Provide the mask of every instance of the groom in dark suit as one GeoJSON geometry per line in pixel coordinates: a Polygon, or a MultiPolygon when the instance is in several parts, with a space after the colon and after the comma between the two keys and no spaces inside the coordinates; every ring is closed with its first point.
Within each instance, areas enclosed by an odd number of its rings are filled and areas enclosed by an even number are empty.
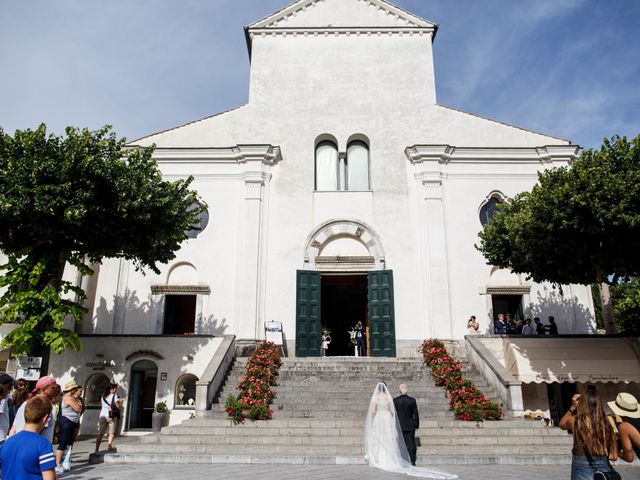
{"type": "Polygon", "coordinates": [[[416,466],[416,458],[417,448],[415,440],[415,430],[419,428],[419,417],[416,400],[407,395],[408,388],[404,383],[399,386],[400,395],[394,399],[394,404],[404,439],[410,458],[412,465],[416,466]]]}

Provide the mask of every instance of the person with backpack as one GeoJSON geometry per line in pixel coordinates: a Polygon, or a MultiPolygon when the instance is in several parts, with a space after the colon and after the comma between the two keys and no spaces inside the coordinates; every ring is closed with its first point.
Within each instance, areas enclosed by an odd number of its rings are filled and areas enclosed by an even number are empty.
{"type": "Polygon", "coordinates": [[[117,394],[118,385],[114,383],[110,383],[106,388],[101,400],[101,407],[96,444],[95,452],[98,453],[103,437],[104,433],[108,431],[108,451],[114,451],[113,441],[115,436],[117,422],[120,417],[120,409],[122,404],[117,394]]]}

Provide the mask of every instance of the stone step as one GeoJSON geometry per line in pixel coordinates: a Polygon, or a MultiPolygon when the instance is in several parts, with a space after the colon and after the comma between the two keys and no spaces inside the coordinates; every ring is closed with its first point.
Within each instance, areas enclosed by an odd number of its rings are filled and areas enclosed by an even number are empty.
{"type": "MultiPolygon", "coordinates": [[[[176,426],[163,428],[160,434],[141,437],[141,442],[153,443],[158,438],[165,436],[183,435],[234,436],[256,436],[260,435],[269,436],[318,436],[322,437],[343,436],[364,437],[364,426],[354,427],[257,427],[250,424],[233,426],[196,426],[192,425],[186,426],[176,426]]],[[[533,437],[558,438],[571,441],[571,436],[558,429],[522,428],[509,428],[488,430],[484,429],[475,430],[451,427],[447,428],[427,427],[422,426],[415,434],[422,439],[443,438],[450,438],[456,441],[464,441],[464,439],[494,437],[498,438],[517,437],[528,439],[533,437]]]]}
{"type": "MultiPolygon", "coordinates": [[[[270,432],[260,435],[251,435],[247,432],[243,435],[224,434],[220,435],[210,435],[203,433],[191,433],[183,432],[182,434],[147,436],[141,438],[140,445],[175,444],[185,445],[189,444],[206,445],[237,444],[296,445],[351,445],[362,446],[364,431],[357,434],[319,435],[270,432]]],[[[420,434],[421,449],[436,446],[454,445],[461,446],[481,446],[492,445],[501,446],[558,445],[572,447],[572,438],[564,436],[517,436],[513,435],[505,436],[486,435],[480,436],[455,436],[420,434]]]]}
{"type": "MultiPolygon", "coordinates": [[[[314,441],[314,436],[304,439],[308,443],[293,443],[271,444],[267,442],[261,443],[262,438],[247,439],[242,443],[211,444],[207,443],[201,444],[192,443],[184,444],[124,444],[119,447],[118,453],[214,454],[247,454],[258,455],[271,454],[280,455],[284,454],[297,455],[364,455],[364,449],[363,444],[330,444],[314,441]]],[[[489,444],[487,445],[464,445],[465,455],[535,455],[558,454],[559,445],[531,445],[525,444],[507,445],[489,444]]],[[[455,455],[460,453],[460,445],[422,445],[418,450],[418,457],[437,455],[455,455]]],[[[560,448],[570,451],[570,443],[560,448]]]]}
{"type": "MultiPolygon", "coordinates": [[[[186,420],[179,425],[168,427],[162,430],[176,428],[204,426],[209,427],[231,427],[239,429],[286,428],[360,428],[364,426],[362,418],[334,419],[298,419],[278,418],[267,421],[248,421],[235,426],[228,417],[208,415],[202,417],[186,420]]],[[[486,431],[496,431],[517,428],[529,431],[560,432],[564,435],[567,433],[557,428],[547,427],[541,422],[529,421],[518,419],[506,419],[498,421],[488,421],[480,423],[467,422],[451,419],[434,419],[421,417],[420,424],[420,430],[428,428],[466,430],[479,432],[486,431]]]]}
{"type": "MultiPolygon", "coordinates": [[[[316,410],[292,409],[277,409],[273,410],[273,417],[280,417],[284,418],[288,417],[297,418],[335,418],[337,419],[342,418],[352,418],[353,416],[352,412],[325,410],[320,411],[316,410]]],[[[451,412],[437,411],[431,412],[431,417],[440,418],[453,418],[453,414],[451,412]]],[[[365,414],[361,417],[364,422],[365,414]]]]}
{"type": "MultiPolygon", "coordinates": [[[[104,463],[159,464],[259,464],[314,465],[364,465],[365,461],[363,456],[356,456],[338,455],[334,456],[322,455],[284,455],[280,456],[268,455],[240,455],[224,454],[220,455],[156,454],[152,453],[142,454],[132,454],[115,453],[104,455],[104,463]]],[[[441,456],[436,458],[428,457],[422,458],[418,457],[417,465],[439,467],[445,471],[449,465],[489,465],[494,464],[517,465],[571,465],[571,454],[560,454],[534,455],[530,454],[520,455],[472,455],[462,454],[441,456]]]]}
{"type": "MultiPolygon", "coordinates": [[[[362,422],[359,426],[341,427],[325,427],[321,426],[307,427],[278,426],[270,427],[257,427],[249,422],[241,425],[225,425],[211,426],[207,424],[195,425],[180,425],[163,428],[159,436],[184,435],[227,435],[231,436],[264,435],[282,435],[307,436],[311,435],[326,436],[342,435],[347,436],[364,436],[364,426],[362,422]]],[[[417,436],[433,438],[445,436],[450,438],[465,437],[478,437],[495,436],[500,438],[513,437],[556,437],[572,439],[570,435],[560,429],[548,428],[505,428],[493,430],[485,429],[477,429],[428,427],[422,426],[416,433],[417,436]]],[[[151,441],[155,436],[140,437],[151,441]]],[[[272,420],[270,423],[278,420],[272,420]]]]}

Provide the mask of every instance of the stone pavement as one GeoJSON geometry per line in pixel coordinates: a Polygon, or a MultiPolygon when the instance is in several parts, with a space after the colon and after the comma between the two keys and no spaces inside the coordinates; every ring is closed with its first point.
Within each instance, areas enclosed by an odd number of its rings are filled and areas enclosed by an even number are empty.
{"type": "MultiPolygon", "coordinates": [[[[125,465],[108,464],[89,465],[85,462],[75,464],[71,472],[59,476],[60,479],[79,480],[119,480],[126,479],[145,480],[193,480],[214,479],[253,480],[257,478],[264,480],[298,480],[302,479],[319,480],[361,480],[406,479],[411,478],[404,475],[394,474],[364,466],[334,466],[330,465],[310,466],[286,465],[282,466],[262,465],[125,465]]],[[[505,480],[509,479],[528,480],[552,480],[569,479],[569,466],[536,466],[532,465],[518,466],[494,466],[455,466],[446,470],[458,475],[461,480],[505,480]]],[[[619,467],[618,470],[625,480],[640,480],[640,467],[619,467]]]]}
{"type": "MultiPolygon", "coordinates": [[[[404,475],[392,474],[365,466],[311,465],[307,466],[289,465],[186,465],[165,464],[143,465],[113,464],[100,464],[92,465],[88,463],[88,456],[93,447],[93,439],[78,441],[74,449],[72,470],[58,477],[64,480],[121,480],[125,479],[146,480],[200,480],[213,479],[254,480],[299,480],[303,479],[320,480],[361,480],[406,479],[411,478],[404,475]]],[[[570,478],[569,466],[503,465],[487,465],[459,466],[443,466],[437,467],[458,475],[461,480],[511,480],[561,480],[570,478]]],[[[640,480],[640,468],[626,466],[620,461],[617,469],[625,480],[640,480]]],[[[132,441],[132,437],[117,437],[115,444],[120,444],[132,441]]]]}

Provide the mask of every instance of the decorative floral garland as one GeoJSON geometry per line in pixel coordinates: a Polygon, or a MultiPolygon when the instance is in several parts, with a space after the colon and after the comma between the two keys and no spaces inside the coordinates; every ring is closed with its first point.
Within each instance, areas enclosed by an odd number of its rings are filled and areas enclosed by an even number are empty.
{"type": "Polygon", "coordinates": [[[443,343],[435,338],[423,342],[419,348],[424,358],[426,364],[430,367],[437,386],[444,386],[447,392],[450,408],[458,420],[479,422],[485,420],[498,420],[505,415],[497,404],[488,400],[482,393],[471,381],[463,379],[461,365],[449,355],[443,343]]]}
{"type": "Polygon", "coordinates": [[[258,420],[267,420],[272,418],[272,411],[269,407],[269,403],[275,396],[275,392],[271,387],[277,385],[277,379],[282,362],[280,347],[271,342],[264,342],[258,345],[248,362],[245,374],[241,379],[237,387],[240,392],[237,398],[229,393],[225,403],[225,410],[231,418],[234,423],[241,423],[247,418],[253,421],[258,420]]]}

